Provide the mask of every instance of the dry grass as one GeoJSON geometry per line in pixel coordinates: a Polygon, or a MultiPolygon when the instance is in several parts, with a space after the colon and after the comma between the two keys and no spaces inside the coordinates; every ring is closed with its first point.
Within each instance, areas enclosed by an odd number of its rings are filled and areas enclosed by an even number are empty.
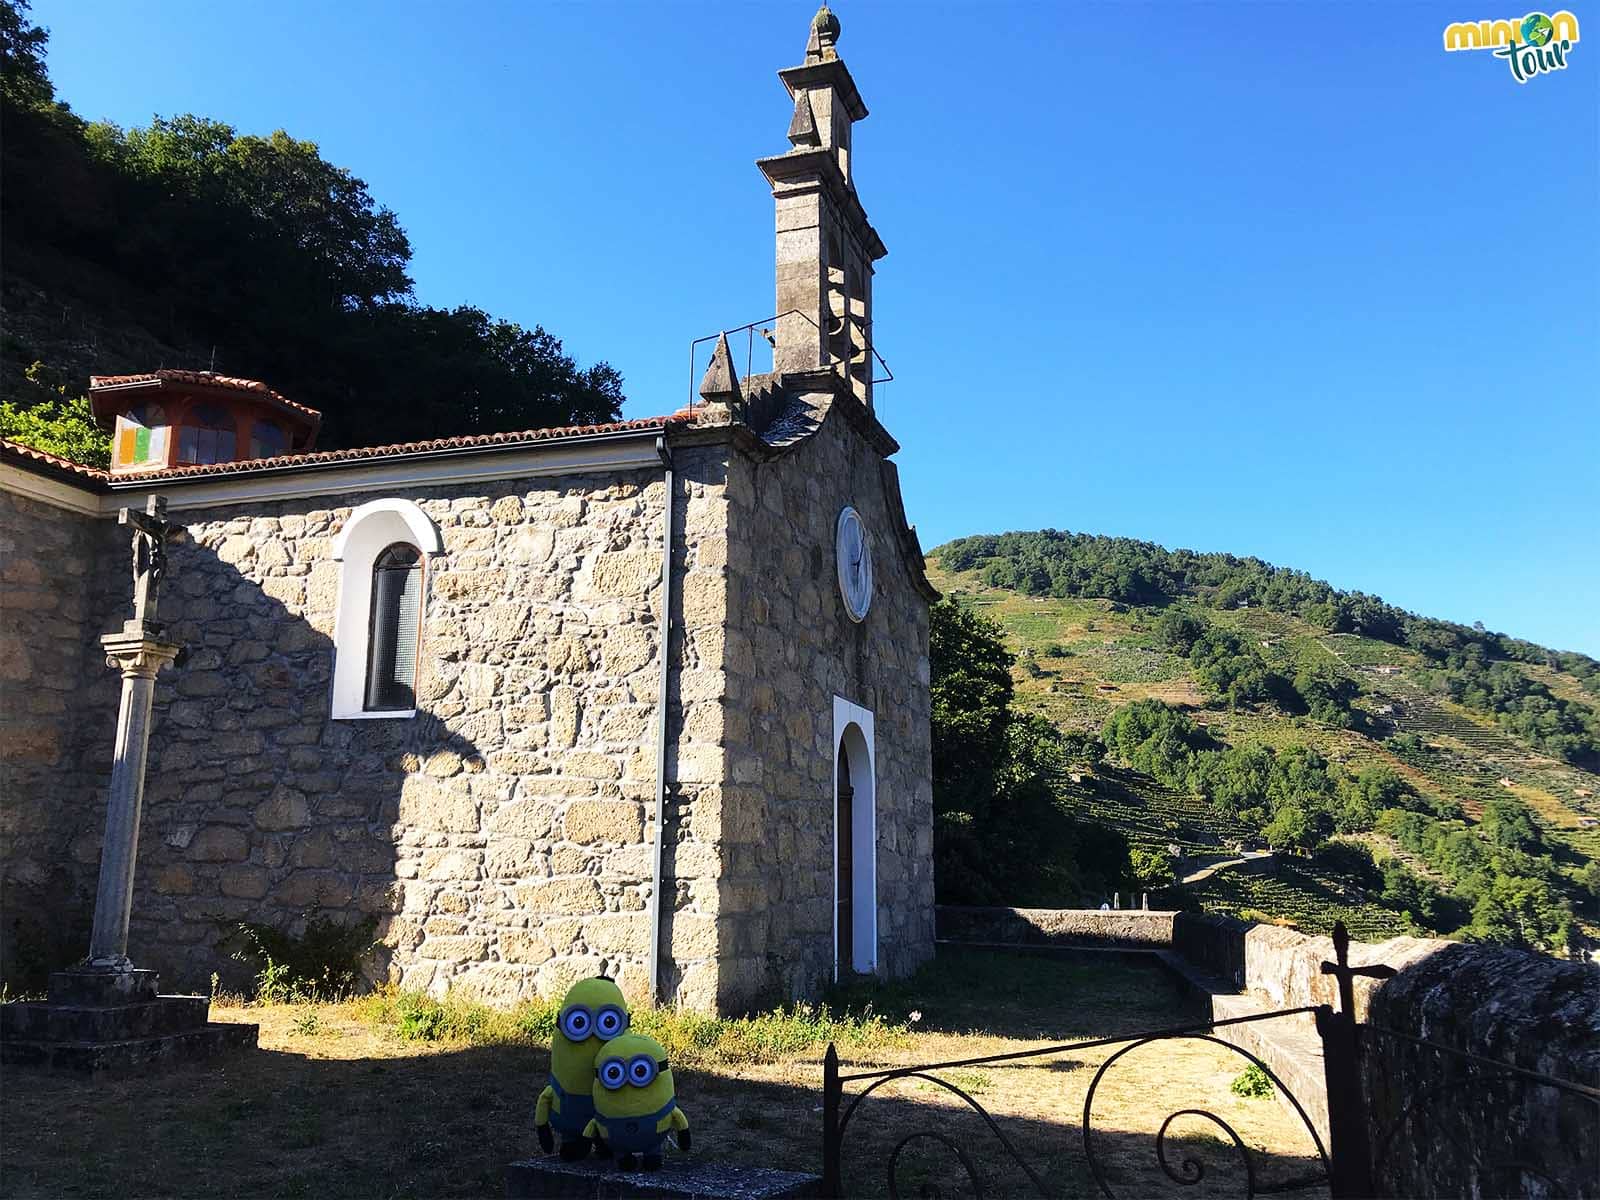
{"type": "MultiPolygon", "coordinates": [[[[481,1044],[406,1040],[374,1016],[370,1000],[343,1004],[219,1008],[216,1019],[261,1023],[261,1051],[213,1066],[91,1084],[70,1078],[12,1075],[4,1088],[0,1192],[9,1197],[404,1197],[497,1195],[503,1163],[532,1153],[531,1110],[548,1060],[544,1050],[513,1040],[481,1044]]],[[[1083,966],[1046,958],[948,953],[914,981],[875,990],[875,1003],[914,1032],[862,1044],[846,1053],[846,1069],[966,1058],[1181,1023],[1197,1015],[1158,968],[1112,962],[1083,966]]],[[[1310,1142],[1277,1101],[1241,1099],[1228,1091],[1245,1062],[1217,1045],[1188,1041],[1156,1043],[1131,1052],[1108,1074],[1097,1095],[1093,1125],[1096,1149],[1124,1195],[1195,1194],[1215,1182],[1242,1192],[1242,1176],[1214,1130],[1192,1117],[1175,1123],[1179,1157],[1191,1154],[1211,1168],[1201,1188],[1179,1188],[1158,1172],[1153,1135],[1167,1113],[1192,1106],[1217,1112],[1263,1153],[1262,1172],[1268,1181],[1303,1171],[1310,1142]]],[[[681,1099],[696,1128],[695,1154],[814,1171],[820,1163],[821,1042],[774,1061],[688,1066],[678,1072],[681,1099]]],[[[1057,1195],[1092,1191],[1079,1134],[1084,1094],[1107,1049],[951,1070],[939,1076],[975,1094],[1057,1195]]],[[[851,1195],[881,1195],[888,1153],[900,1139],[919,1129],[938,1128],[962,1144],[983,1172],[989,1194],[1025,1194],[1029,1185],[981,1122],[958,1098],[925,1081],[902,1079],[862,1103],[846,1143],[843,1168],[851,1195]]],[[[919,1159],[933,1144],[915,1140],[907,1150],[900,1175],[908,1195],[926,1172],[954,1181],[952,1157],[919,1159]]]]}

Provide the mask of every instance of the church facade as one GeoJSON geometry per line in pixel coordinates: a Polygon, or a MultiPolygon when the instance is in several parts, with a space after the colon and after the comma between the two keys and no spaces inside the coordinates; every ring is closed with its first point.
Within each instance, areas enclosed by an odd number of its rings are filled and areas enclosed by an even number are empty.
{"type": "Polygon", "coordinates": [[[179,535],[168,545],[158,618],[185,655],[157,679],[129,950],[135,961],[189,987],[240,976],[227,937],[243,921],[298,931],[317,917],[375,927],[375,973],[411,988],[470,990],[494,1002],[560,992],[573,978],[606,971],[635,996],[724,1010],[814,994],[842,974],[904,975],[933,953],[933,877],[928,625],[933,592],[900,502],[892,439],[873,413],[870,278],[883,249],[850,182],[850,128],[867,113],[836,48],[838,24],[824,8],[812,25],[805,64],[779,72],[795,105],[788,152],[759,162],[776,198],[777,313],[773,373],[741,380],[720,340],[695,405],[661,418],[315,453],[315,415],[255,382],[184,370],[95,379],[94,407],[115,430],[113,470],[101,472],[0,443],[0,637],[3,948],[9,963],[59,951],[93,898],[120,682],[97,644],[129,614],[128,539],[116,515],[159,494],[179,535]]]}

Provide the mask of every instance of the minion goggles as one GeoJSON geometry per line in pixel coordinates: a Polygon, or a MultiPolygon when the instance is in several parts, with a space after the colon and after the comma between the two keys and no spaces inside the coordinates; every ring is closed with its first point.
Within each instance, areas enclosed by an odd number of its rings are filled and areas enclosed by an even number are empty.
{"type": "Polygon", "coordinates": [[[630,1023],[630,1016],[623,1008],[613,1005],[604,1005],[595,1010],[580,1004],[573,1004],[562,1009],[558,1017],[558,1027],[565,1037],[574,1042],[580,1042],[596,1035],[607,1041],[626,1031],[630,1023]]]}
{"type": "Polygon", "coordinates": [[[667,1059],[657,1060],[646,1054],[642,1054],[626,1060],[619,1057],[604,1058],[597,1065],[597,1078],[606,1089],[614,1091],[626,1085],[637,1087],[646,1087],[656,1079],[659,1073],[669,1070],[667,1059]]]}

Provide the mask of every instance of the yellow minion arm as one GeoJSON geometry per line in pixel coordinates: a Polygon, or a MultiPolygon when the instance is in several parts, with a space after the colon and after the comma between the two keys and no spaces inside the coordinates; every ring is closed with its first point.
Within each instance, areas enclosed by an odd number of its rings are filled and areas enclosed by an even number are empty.
{"type": "Polygon", "coordinates": [[[535,1119],[535,1126],[542,1126],[550,1123],[550,1117],[555,1098],[554,1088],[548,1084],[539,1095],[536,1106],[535,1119]]]}

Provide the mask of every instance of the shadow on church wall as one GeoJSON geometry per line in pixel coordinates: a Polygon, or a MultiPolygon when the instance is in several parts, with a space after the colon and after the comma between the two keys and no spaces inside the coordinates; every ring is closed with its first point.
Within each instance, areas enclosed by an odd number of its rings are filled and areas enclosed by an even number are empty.
{"type": "MultiPolygon", "coordinates": [[[[194,535],[174,546],[161,612],[173,639],[186,646],[186,661],[157,678],[129,950],[137,963],[159,969],[168,988],[205,990],[213,972],[231,989],[247,988],[255,969],[233,956],[240,922],[269,924],[296,936],[314,915],[354,926],[371,918],[392,935],[404,902],[397,875],[400,809],[408,778],[453,755],[457,774],[483,762],[475,745],[425,709],[409,720],[335,721],[328,716],[334,642],[306,613],[311,564],[295,561],[305,541],[260,528],[226,535],[218,545],[194,535]],[[251,578],[236,560],[249,549],[248,563],[276,549],[304,574],[251,578]]],[[[116,672],[103,670],[107,683],[94,685],[98,766],[107,771],[117,701],[116,672]]],[[[91,895],[98,861],[99,829],[91,824],[74,845],[74,857],[85,865],[91,895]]],[[[112,596],[101,624],[109,627],[120,610],[112,596]]],[[[387,946],[371,967],[380,978],[387,971],[387,946]]],[[[95,804],[95,822],[104,817],[102,793],[95,804]]]]}

